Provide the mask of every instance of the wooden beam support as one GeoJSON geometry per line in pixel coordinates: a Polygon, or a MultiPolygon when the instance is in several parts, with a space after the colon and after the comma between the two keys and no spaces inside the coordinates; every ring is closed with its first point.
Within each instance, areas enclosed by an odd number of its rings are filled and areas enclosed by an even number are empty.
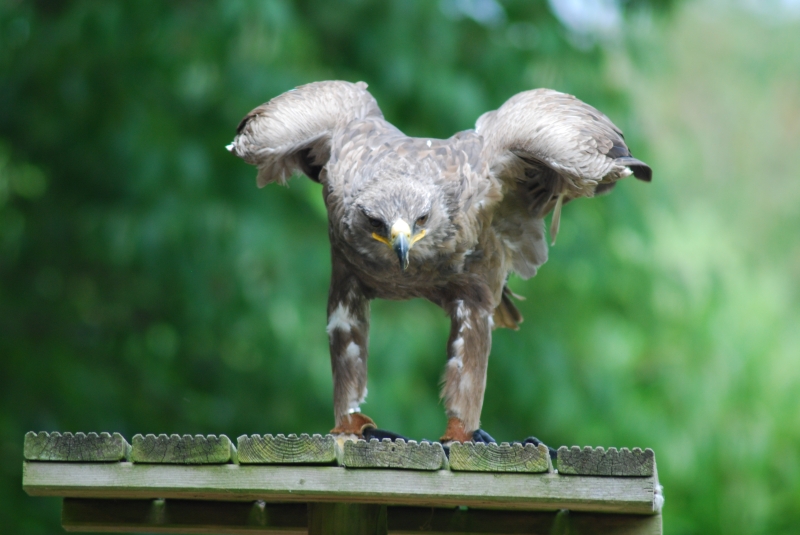
{"type": "Polygon", "coordinates": [[[83,499],[65,498],[62,509],[62,525],[67,531],[90,532],[109,532],[132,533],[138,532],[159,533],[243,533],[250,534],[263,533],[273,535],[307,533],[307,509],[305,504],[267,504],[263,502],[210,502],[195,500],[127,500],[83,499]]]}
{"type": "Polygon", "coordinates": [[[191,466],[124,463],[91,463],[25,462],[23,468],[23,489],[31,495],[86,498],[193,499],[234,501],[299,502],[344,502],[435,507],[466,506],[482,508],[516,510],[549,510],[568,509],[576,511],[645,514],[653,514],[657,482],[654,477],[605,477],[563,476],[554,473],[534,474],[490,474],[471,472],[366,469],[350,470],[335,466],[309,466],[245,465],[232,464],[191,466]]]}
{"type": "Polygon", "coordinates": [[[493,472],[515,472],[534,473],[553,472],[548,449],[543,443],[536,446],[532,444],[523,445],[518,443],[511,445],[506,442],[499,444],[471,443],[473,442],[459,443],[451,444],[449,460],[451,470],[458,471],[493,472]]]}
{"type": "Polygon", "coordinates": [[[415,470],[439,470],[447,467],[447,459],[440,443],[421,442],[397,440],[393,441],[387,438],[381,441],[373,439],[368,442],[363,440],[345,442],[341,464],[348,468],[389,468],[415,470]]]}
{"type": "Polygon", "coordinates": [[[477,535],[508,534],[548,535],[557,534],[584,535],[662,535],[662,523],[660,515],[628,515],[579,513],[562,510],[555,512],[499,511],[459,508],[442,509],[409,507],[388,507],[388,532],[394,535],[409,535],[423,532],[430,535],[459,533],[477,535]]]}
{"type": "Polygon", "coordinates": [[[264,435],[240,436],[237,440],[238,459],[240,464],[334,464],[336,460],[336,454],[335,441],[332,435],[323,436],[318,434],[311,435],[303,434],[299,436],[292,434],[285,436],[281,434],[275,436],[268,434],[264,435]]]}
{"type": "Polygon", "coordinates": [[[43,432],[36,433],[30,431],[25,435],[24,446],[24,459],[30,461],[93,462],[112,462],[125,460],[130,453],[130,446],[120,433],[110,434],[106,432],[99,433],[91,432],[87,434],[80,432],[74,434],[69,432],[62,433],[56,432],[51,433],[43,432]]]}
{"type": "Polygon", "coordinates": [[[149,434],[145,436],[138,434],[133,437],[133,443],[130,457],[132,462],[137,463],[170,464],[221,464],[228,463],[235,459],[235,448],[228,437],[224,435],[194,435],[196,436],[186,435],[181,436],[176,434],[169,435],[163,434],[157,435],[149,434]]]}
{"type": "Polygon", "coordinates": [[[172,533],[291,534],[305,533],[316,534],[410,534],[422,532],[430,534],[537,534],[568,533],[572,535],[607,535],[623,533],[627,535],[660,535],[662,531],[661,515],[629,515],[578,513],[564,510],[553,512],[497,511],[461,508],[400,507],[360,504],[328,503],[297,504],[253,502],[210,502],[191,500],[107,500],[66,498],[63,503],[62,524],[67,531],[136,533],[172,533]]]}
{"type": "Polygon", "coordinates": [[[596,448],[586,447],[582,449],[577,446],[570,448],[561,445],[557,453],[557,464],[559,473],[567,475],[583,475],[629,477],[653,477],[655,468],[654,450],[648,448],[644,451],[640,448],[635,448],[631,451],[627,448],[617,449],[612,447],[607,450],[601,447],[596,448]]]}
{"type": "Polygon", "coordinates": [[[344,503],[308,503],[308,535],[387,535],[387,507],[383,505],[344,503]]]}

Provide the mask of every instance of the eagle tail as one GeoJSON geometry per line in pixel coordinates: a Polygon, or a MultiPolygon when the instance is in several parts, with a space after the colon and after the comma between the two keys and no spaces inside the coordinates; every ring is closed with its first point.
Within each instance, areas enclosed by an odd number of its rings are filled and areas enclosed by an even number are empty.
{"type": "Polygon", "coordinates": [[[519,330],[519,324],[523,321],[522,315],[512,301],[512,297],[519,299],[523,299],[522,297],[515,294],[505,285],[503,290],[500,304],[494,309],[493,319],[495,328],[508,328],[514,330],[519,330]]]}

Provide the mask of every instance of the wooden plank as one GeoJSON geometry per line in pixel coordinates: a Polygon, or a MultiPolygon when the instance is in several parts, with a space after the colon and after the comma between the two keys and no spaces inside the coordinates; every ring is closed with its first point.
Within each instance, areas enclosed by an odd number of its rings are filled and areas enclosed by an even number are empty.
{"type": "Polygon", "coordinates": [[[330,435],[322,436],[318,434],[311,436],[307,434],[285,436],[281,434],[275,436],[269,434],[265,435],[240,436],[237,440],[238,461],[242,464],[332,464],[336,462],[335,439],[330,435]]]}
{"type": "Polygon", "coordinates": [[[662,535],[661,515],[633,515],[578,513],[565,510],[556,512],[502,511],[454,508],[447,509],[403,507],[388,507],[388,532],[394,535],[409,535],[423,532],[430,535],[459,533],[480,535],[497,534],[519,534],[542,535],[560,534],[581,535],[662,535]]]}
{"type": "Polygon", "coordinates": [[[138,434],[133,437],[131,456],[131,461],[135,463],[175,464],[222,464],[231,462],[234,458],[235,449],[227,436],[223,435],[194,435],[171,435],[161,434],[157,436],[152,434],[144,436],[138,434]]]}
{"type": "Polygon", "coordinates": [[[460,471],[495,472],[519,472],[534,473],[551,472],[552,468],[548,448],[542,444],[535,446],[531,444],[510,444],[506,442],[499,444],[492,443],[488,444],[467,442],[463,443],[454,442],[450,447],[449,461],[451,470],[460,471]]]}
{"type": "Polygon", "coordinates": [[[180,533],[193,534],[197,533],[266,534],[295,534],[307,532],[307,507],[303,504],[266,504],[262,502],[212,502],[193,500],[114,500],[65,498],[62,509],[62,526],[68,531],[88,532],[149,533],[180,533]]]}
{"type": "Polygon", "coordinates": [[[69,432],[62,433],[56,432],[51,433],[43,432],[36,433],[29,432],[25,435],[24,446],[24,459],[31,461],[107,462],[124,461],[130,450],[130,446],[124,438],[118,433],[110,434],[106,432],[99,433],[91,432],[87,434],[80,432],[74,434],[69,432]]]}
{"type": "Polygon", "coordinates": [[[607,535],[623,533],[627,535],[660,535],[662,531],[661,515],[629,515],[557,512],[501,511],[459,508],[402,507],[331,503],[289,504],[284,503],[200,501],[194,500],[107,500],[66,498],[63,503],[62,524],[67,531],[132,533],[138,532],[165,533],[297,534],[302,533],[377,533],[408,534],[423,532],[431,534],[536,534],[569,533],[573,535],[607,535]]]}
{"type": "Polygon", "coordinates": [[[577,446],[570,448],[563,446],[558,449],[557,465],[559,474],[629,477],[649,477],[654,475],[655,460],[653,449],[643,450],[635,447],[632,451],[627,448],[623,448],[619,451],[613,447],[606,450],[600,447],[594,449],[588,446],[582,449],[577,446]]]}
{"type": "Polygon", "coordinates": [[[387,535],[387,509],[385,505],[345,503],[308,503],[308,535],[387,535]]]}
{"type": "Polygon", "coordinates": [[[422,442],[397,440],[393,441],[387,438],[381,441],[373,439],[368,442],[364,440],[349,441],[344,444],[344,450],[341,464],[348,468],[388,468],[418,470],[439,470],[445,467],[447,461],[441,443],[422,442]]]}
{"type": "Polygon", "coordinates": [[[121,463],[55,463],[25,462],[23,468],[23,488],[29,495],[95,498],[160,498],[221,500],[232,501],[263,500],[269,502],[346,502],[435,507],[466,506],[481,508],[518,510],[548,510],[569,509],[574,511],[650,514],[654,513],[655,478],[634,478],[563,476],[554,473],[530,474],[464,472],[366,469],[350,470],[335,466],[269,465],[245,465],[231,464],[192,466],[121,463]]]}

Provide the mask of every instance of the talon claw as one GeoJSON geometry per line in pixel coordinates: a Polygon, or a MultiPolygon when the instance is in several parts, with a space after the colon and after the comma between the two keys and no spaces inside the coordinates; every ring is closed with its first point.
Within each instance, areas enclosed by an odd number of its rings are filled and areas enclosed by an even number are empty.
{"type": "MultiPolygon", "coordinates": [[[[537,446],[544,443],[535,437],[531,436],[526,438],[522,442],[523,445],[528,444],[534,444],[532,445],[537,446]]],[[[557,450],[545,444],[548,449],[549,455],[552,461],[555,461],[557,458],[557,450]]]]}
{"type": "Polygon", "coordinates": [[[374,427],[370,427],[363,430],[364,439],[368,441],[374,438],[380,441],[386,438],[395,441],[399,439],[407,442],[410,440],[404,436],[390,431],[384,430],[379,429],[374,427]]]}

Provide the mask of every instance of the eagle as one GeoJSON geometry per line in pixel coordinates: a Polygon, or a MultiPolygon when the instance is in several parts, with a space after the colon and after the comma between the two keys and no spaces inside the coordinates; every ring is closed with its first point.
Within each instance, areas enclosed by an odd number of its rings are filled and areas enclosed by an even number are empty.
{"type": "Polygon", "coordinates": [[[359,409],[366,397],[370,301],[377,298],[395,300],[426,299],[442,308],[451,321],[441,393],[448,422],[440,441],[444,444],[469,441],[479,432],[493,328],[517,328],[522,319],[507,284],[510,272],[524,279],[532,278],[549,257],[544,217],[553,212],[548,236],[554,244],[564,203],[610,191],[618,180],[631,175],[650,182],[651,167],[631,155],[621,131],[605,115],[576,97],[546,88],[516,93],[498,109],[479,116],[474,130],[462,131],[447,139],[409,137],[386,120],[364,82],[324,81],[296,87],[251,110],[240,123],[228,151],[257,167],[258,187],[275,182],[283,185],[297,171],[320,184],[327,212],[332,269],[327,308],[327,324],[333,380],[334,435],[360,438],[377,425],[359,409]]]}

